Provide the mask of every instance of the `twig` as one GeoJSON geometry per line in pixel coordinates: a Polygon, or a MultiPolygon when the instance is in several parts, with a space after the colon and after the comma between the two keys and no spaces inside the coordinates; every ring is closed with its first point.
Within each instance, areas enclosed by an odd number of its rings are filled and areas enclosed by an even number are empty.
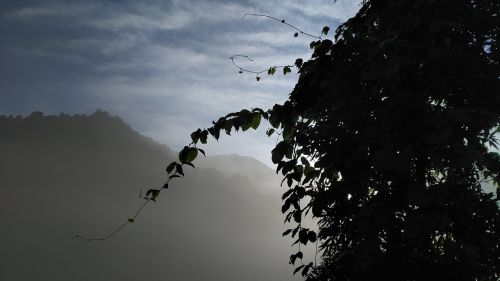
{"type": "Polygon", "coordinates": [[[286,25],[302,34],[303,34],[312,38],[318,39],[320,40],[322,39],[321,36],[316,36],[306,32],[293,25],[286,22],[285,20],[276,18],[275,17],[263,14],[247,13],[245,13],[242,18],[244,19],[246,16],[265,17],[279,22],[286,25]]]}
{"type": "Polygon", "coordinates": [[[108,239],[112,237],[124,229],[128,225],[134,223],[136,219],[140,214],[146,205],[150,202],[155,200],[159,195],[162,190],[167,188],[170,181],[174,178],[173,175],[179,175],[175,171],[174,174],[168,178],[168,179],[165,183],[163,188],[156,189],[158,192],[155,197],[150,198],[146,196],[142,196],[142,188],[139,193],[139,198],[146,200],[140,206],[132,217],[128,218],[127,221],[122,224],[114,230],[108,234],[102,237],[90,238],[85,237],[80,235],[76,235],[71,239],[78,239],[89,242],[96,241],[103,241],[108,239]]]}
{"type": "MultiPolygon", "coordinates": [[[[236,64],[235,59],[237,57],[241,57],[253,62],[254,60],[249,57],[250,56],[244,55],[234,55],[230,57],[232,64],[238,69],[240,73],[244,72],[256,74],[257,76],[261,74],[269,71],[269,69],[262,70],[258,71],[247,69],[236,64]]],[[[279,68],[283,68],[287,67],[290,68],[295,67],[292,65],[277,65],[270,68],[275,68],[275,69],[279,68]]]]}

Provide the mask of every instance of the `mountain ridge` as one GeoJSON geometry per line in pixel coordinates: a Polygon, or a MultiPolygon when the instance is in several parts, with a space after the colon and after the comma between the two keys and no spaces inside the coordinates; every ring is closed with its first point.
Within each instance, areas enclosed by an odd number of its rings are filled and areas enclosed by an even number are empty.
{"type": "Polygon", "coordinates": [[[200,169],[186,168],[186,177],[172,182],[169,189],[161,193],[157,204],[149,204],[134,223],[109,240],[89,244],[70,239],[73,235],[94,236],[105,235],[134,212],[142,201],[137,196],[139,191],[161,186],[166,177],[165,166],[178,156],[167,147],[137,133],[120,119],[100,110],[91,116],[77,115],[46,116],[36,112],[26,117],[0,117],[0,190],[1,218],[4,230],[0,234],[0,280],[66,280],[76,276],[83,276],[81,280],[155,280],[166,277],[178,281],[205,280],[300,280],[291,276],[292,269],[287,263],[291,241],[281,237],[284,226],[280,209],[279,186],[263,181],[263,175],[271,179],[279,176],[258,160],[246,157],[233,156],[228,163],[223,163],[224,156],[201,157],[194,162],[200,169]],[[248,166],[228,172],[226,168],[241,162],[248,166]],[[147,271],[137,270],[137,266],[151,268],[147,271]],[[253,163],[260,172],[254,173],[253,163]],[[276,195],[269,197],[263,190],[276,195]]]}

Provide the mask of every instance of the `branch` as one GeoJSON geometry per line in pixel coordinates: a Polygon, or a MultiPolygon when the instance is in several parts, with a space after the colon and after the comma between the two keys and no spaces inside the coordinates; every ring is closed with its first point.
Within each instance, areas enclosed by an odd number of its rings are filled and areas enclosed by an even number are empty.
{"type": "MultiPolygon", "coordinates": [[[[150,192],[149,190],[146,194],[146,196],[142,196],[142,189],[139,194],[139,198],[146,200],[142,203],[133,216],[127,219],[127,221],[122,224],[108,234],[101,237],[96,237],[90,238],[79,235],[75,235],[72,239],[78,239],[89,242],[96,241],[103,241],[108,239],[121,232],[124,228],[130,224],[134,223],[136,219],[141,213],[145,206],[149,204],[150,201],[156,202],[156,199],[159,195],[162,189],[167,189],[170,181],[174,178],[179,176],[177,171],[172,175],[171,175],[165,183],[162,188],[158,189],[154,189],[155,192],[149,198],[148,196],[150,192]]],[[[150,190],[153,191],[153,189],[150,190]]]]}
{"type": "Polygon", "coordinates": [[[261,80],[260,79],[259,75],[266,72],[270,75],[274,74],[277,68],[283,68],[285,76],[287,72],[291,72],[290,68],[295,67],[292,65],[279,65],[271,67],[267,69],[258,71],[252,70],[247,69],[242,67],[237,64],[236,63],[234,59],[237,57],[241,57],[253,62],[253,61],[249,56],[243,55],[235,55],[230,57],[232,64],[239,70],[239,74],[244,72],[256,74],[257,81],[261,80]]]}
{"type": "Polygon", "coordinates": [[[297,31],[301,34],[303,34],[312,38],[318,39],[320,40],[322,39],[321,36],[316,36],[306,32],[293,25],[286,22],[285,20],[276,18],[268,15],[263,14],[245,13],[242,18],[244,19],[246,16],[265,17],[279,22],[290,27],[291,28],[297,31]]]}

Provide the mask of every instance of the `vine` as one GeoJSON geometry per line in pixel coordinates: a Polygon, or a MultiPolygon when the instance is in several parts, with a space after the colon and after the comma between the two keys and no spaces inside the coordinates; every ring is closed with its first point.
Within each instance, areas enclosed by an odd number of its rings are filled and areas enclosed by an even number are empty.
{"type": "MultiPolygon", "coordinates": [[[[310,195],[314,188],[312,183],[320,172],[311,166],[305,157],[301,157],[302,165],[298,164],[300,155],[294,142],[294,124],[297,120],[289,120],[286,113],[291,107],[289,101],[282,105],[276,104],[272,109],[264,110],[257,108],[250,110],[244,109],[239,112],[231,113],[213,122],[213,126],[205,129],[199,129],[191,134],[192,142],[179,152],[178,160],[169,164],[166,169],[168,177],[162,188],[149,189],[143,197],[141,189],[138,197],[144,200],[132,217],[109,233],[101,237],[87,237],[79,235],[74,236],[73,239],[78,239],[89,242],[107,240],[118,234],[129,225],[134,223],[145,207],[151,202],[156,202],[162,190],[168,189],[170,182],[175,178],[184,177],[183,167],[188,166],[195,168],[193,162],[200,152],[205,156],[205,151],[197,147],[197,143],[207,144],[208,134],[218,141],[221,131],[229,135],[233,129],[237,131],[246,131],[251,128],[255,130],[259,127],[262,119],[266,120],[273,126],[265,132],[268,138],[281,128],[281,132],[277,133],[276,147],[272,152],[272,160],[277,166],[276,173],[281,171],[284,177],[281,186],[285,181],[289,189],[281,196],[284,201],[281,212],[286,215],[284,221],[290,223],[292,219],[297,223],[296,227],[284,231],[283,236],[289,235],[296,239],[292,245],[298,244],[298,249],[296,253],[291,255],[289,263],[294,265],[298,258],[301,264],[294,269],[294,274],[301,271],[303,276],[307,275],[309,271],[317,265],[318,244],[317,235],[315,231],[302,227],[302,215],[310,210],[311,204],[302,209],[299,202],[306,195],[310,195]],[[304,265],[301,244],[305,246],[309,242],[317,244],[313,262],[304,265]],[[308,191],[303,185],[309,182],[308,191]],[[298,184],[292,188],[294,182],[298,184]],[[283,157],[290,160],[286,162],[283,157]]],[[[232,64],[237,68],[239,73],[250,73],[255,75],[258,82],[262,73],[266,73],[271,76],[275,74],[278,69],[283,69],[283,76],[291,72],[291,68],[296,67],[299,71],[303,64],[303,60],[299,57],[293,65],[276,65],[263,70],[253,70],[243,67],[236,63],[235,58],[242,58],[253,61],[249,56],[239,54],[230,57],[232,64]]],[[[293,37],[297,37],[299,33],[318,40],[311,43],[309,48],[314,49],[323,43],[322,36],[314,36],[285,21],[268,15],[247,13],[242,17],[251,16],[268,18],[279,22],[297,31],[293,37]]],[[[325,26],[322,31],[322,35],[328,35],[329,27],[325,26]]]]}

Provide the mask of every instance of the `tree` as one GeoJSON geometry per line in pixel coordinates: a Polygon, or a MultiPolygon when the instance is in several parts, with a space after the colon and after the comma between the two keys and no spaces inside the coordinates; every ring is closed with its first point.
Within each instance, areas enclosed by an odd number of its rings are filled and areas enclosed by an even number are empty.
{"type": "MultiPolygon", "coordinates": [[[[500,122],[500,49],[498,44],[500,5],[499,0],[442,0],[396,1],[366,0],[357,14],[337,29],[333,40],[319,38],[311,43],[313,57],[305,63],[299,58],[295,64],[301,74],[299,80],[287,101],[268,110],[256,109],[232,113],[214,122],[212,127],[192,132],[192,143],[180,152],[178,161],[166,167],[171,178],[183,175],[182,166],[192,164],[200,150],[196,145],[206,142],[209,135],[218,140],[220,133],[257,128],[263,118],[273,126],[268,136],[281,129],[281,140],[272,151],[272,159],[289,188],[283,195],[283,211],[288,222],[293,220],[297,225],[283,233],[295,237],[298,244],[307,244],[318,240],[323,257],[320,264],[306,263],[295,268],[310,280],[500,280],[500,211],[497,203],[500,196],[484,192],[480,186],[488,181],[498,185],[500,181],[500,156],[497,152],[497,133],[500,122]],[[301,220],[309,212],[319,220],[319,232],[302,227],[301,220]]],[[[159,195],[160,189],[148,191],[145,200],[153,200],[159,195]]],[[[300,251],[290,257],[291,264],[304,256],[300,251]]],[[[283,66],[283,74],[289,72],[291,66],[283,66]]],[[[277,70],[272,66],[267,72],[271,75],[277,70]]],[[[323,28],[323,34],[327,36],[328,28],[323,28]]]]}

